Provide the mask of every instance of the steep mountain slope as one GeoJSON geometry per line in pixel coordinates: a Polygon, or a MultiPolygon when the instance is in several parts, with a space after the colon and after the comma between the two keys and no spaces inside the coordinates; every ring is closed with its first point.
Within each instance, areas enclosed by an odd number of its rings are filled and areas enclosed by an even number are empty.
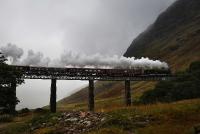
{"type": "MultiPolygon", "coordinates": [[[[164,12],[158,17],[154,24],[151,25],[146,31],[142,33],[135,39],[127,50],[124,56],[129,57],[135,56],[136,57],[149,57],[153,59],[159,59],[168,62],[172,70],[181,70],[187,68],[189,64],[193,61],[200,60],[200,0],[178,0],[164,12]]],[[[111,82],[113,83],[107,82],[108,83],[101,82],[97,82],[95,89],[96,99],[100,99],[121,97],[123,92],[124,87],[123,83],[111,82]]],[[[148,83],[144,82],[134,83],[134,81],[132,85],[133,94],[134,99],[141,95],[144,91],[149,90],[154,88],[155,82],[148,83]]],[[[62,100],[61,102],[66,104],[71,103],[75,103],[85,101],[87,100],[87,88],[86,88],[62,100]]]]}
{"type": "MultiPolygon", "coordinates": [[[[99,81],[95,83],[95,88],[94,92],[95,96],[95,100],[100,100],[118,98],[118,99],[123,97],[124,93],[124,82],[111,82],[99,81]]],[[[65,105],[65,104],[82,103],[86,103],[88,99],[88,87],[86,87],[68,97],[65,98],[60,101],[60,104],[65,105]]],[[[156,82],[148,82],[150,83],[144,82],[131,82],[131,89],[134,89],[133,94],[135,95],[133,96],[134,100],[136,100],[141,96],[143,92],[153,89],[156,82]]]]}
{"type": "Polygon", "coordinates": [[[135,39],[127,50],[124,56],[129,57],[136,56],[134,57],[139,57],[143,56],[152,58],[156,59],[160,59],[168,62],[173,69],[183,69],[189,65],[193,61],[200,59],[200,4],[200,0],[178,0],[164,12],[158,17],[154,24],[151,25],[146,31],[142,33],[135,39]]]}

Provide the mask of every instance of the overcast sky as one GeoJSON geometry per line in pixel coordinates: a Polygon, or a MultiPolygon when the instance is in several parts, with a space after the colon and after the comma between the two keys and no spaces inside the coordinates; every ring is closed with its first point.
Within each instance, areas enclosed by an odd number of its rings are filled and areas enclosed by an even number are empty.
{"type": "MultiPolygon", "coordinates": [[[[12,43],[17,45],[25,50],[32,49],[36,51],[40,51],[51,58],[57,58],[64,50],[69,51],[73,51],[91,54],[99,53],[104,54],[111,55],[115,54],[122,55],[135,37],[155,21],[156,17],[171,4],[174,0],[0,0],[0,46],[4,46],[8,43],[12,43]]],[[[69,90],[63,90],[58,97],[64,97],[61,95],[66,95],[78,86],[85,84],[87,82],[77,82],[77,84],[69,84],[73,82],[68,82],[68,84],[60,85],[58,86],[64,89],[66,88],[69,90]]],[[[35,92],[36,90],[26,84],[17,92],[22,101],[27,95],[24,89],[35,92]]],[[[41,85],[40,91],[49,92],[50,83],[38,81],[33,81],[33,83],[41,83],[35,85],[41,85]]],[[[48,104],[48,97],[37,96],[45,99],[42,104],[48,104]]],[[[38,102],[31,102],[36,107],[38,102]]],[[[28,107],[29,104],[23,105],[28,107]]]]}

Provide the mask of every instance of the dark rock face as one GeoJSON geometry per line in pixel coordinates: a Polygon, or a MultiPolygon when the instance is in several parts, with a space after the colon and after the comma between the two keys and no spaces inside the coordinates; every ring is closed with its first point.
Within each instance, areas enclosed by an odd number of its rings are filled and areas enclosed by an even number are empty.
{"type": "Polygon", "coordinates": [[[178,28],[176,27],[180,27],[195,20],[200,19],[200,0],[178,0],[172,5],[164,12],[158,17],[154,24],[153,24],[145,31],[138,36],[132,43],[125,53],[124,56],[129,57],[135,56],[136,57],[147,56],[143,53],[145,53],[146,49],[148,49],[149,45],[155,44],[157,40],[162,40],[168,38],[170,34],[171,34],[178,28]]]}

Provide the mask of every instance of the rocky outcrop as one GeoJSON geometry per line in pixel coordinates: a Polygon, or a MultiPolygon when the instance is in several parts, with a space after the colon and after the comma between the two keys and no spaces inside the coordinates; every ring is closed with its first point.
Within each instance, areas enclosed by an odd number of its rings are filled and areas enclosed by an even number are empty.
{"type": "Polygon", "coordinates": [[[61,114],[58,116],[52,117],[51,121],[43,122],[36,125],[32,124],[31,127],[31,131],[35,131],[42,128],[54,128],[53,132],[57,134],[79,134],[84,133],[97,128],[97,126],[104,122],[105,120],[105,116],[101,113],[84,112],[80,111],[77,111],[73,112],[65,112],[61,114]]]}

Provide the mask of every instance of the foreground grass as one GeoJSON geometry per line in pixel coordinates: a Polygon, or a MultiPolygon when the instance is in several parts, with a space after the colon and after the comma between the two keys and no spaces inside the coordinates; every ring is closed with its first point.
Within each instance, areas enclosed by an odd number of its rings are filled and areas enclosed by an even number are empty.
{"type": "MultiPolygon", "coordinates": [[[[102,111],[102,106],[104,111],[103,112],[107,115],[107,119],[95,130],[88,134],[159,134],[190,134],[194,134],[194,127],[200,125],[200,99],[188,100],[165,104],[140,105],[136,105],[128,108],[123,107],[122,103],[118,105],[120,98],[114,98],[110,100],[98,100],[96,106],[96,111],[102,111]]],[[[54,117],[60,114],[59,112],[55,114],[46,113],[40,114],[30,114],[20,117],[16,117],[12,122],[8,123],[2,128],[0,126],[0,133],[4,134],[23,134],[30,133],[29,123],[39,124],[46,121],[54,123],[53,117],[54,117]]],[[[80,104],[71,104],[66,110],[73,110],[70,108],[75,107],[77,111],[80,109],[85,110],[87,106],[84,102],[80,104]]],[[[54,133],[54,128],[43,128],[33,132],[36,134],[41,134],[54,133]]]]}
{"type": "Polygon", "coordinates": [[[8,122],[9,121],[3,122],[1,122],[0,125],[0,133],[3,134],[15,134],[28,133],[28,125],[27,121],[31,119],[32,115],[28,114],[30,115],[26,115],[22,117],[20,117],[18,116],[13,118],[13,119],[8,122]]]}
{"type": "Polygon", "coordinates": [[[0,134],[29,134],[30,132],[30,123],[34,123],[32,122],[39,117],[50,114],[48,112],[40,113],[30,112],[25,114],[20,114],[14,117],[13,118],[13,119],[8,122],[9,121],[3,122],[1,122],[0,125],[0,134]]]}
{"type": "Polygon", "coordinates": [[[129,133],[142,134],[177,134],[194,134],[194,128],[195,126],[199,126],[200,122],[200,99],[195,99],[197,100],[190,100],[167,104],[161,104],[147,105],[135,106],[128,108],[120,108],[113,110],[115,111],[109,110],[107,111],[110,111],[106,113],[109,115],[108,120],[104,123],[98,131],[99,132],[92,132],[89,134],[99,134],[100,131],[102,133],[100,134],[118,133],[131,134],[129,133]]]}

